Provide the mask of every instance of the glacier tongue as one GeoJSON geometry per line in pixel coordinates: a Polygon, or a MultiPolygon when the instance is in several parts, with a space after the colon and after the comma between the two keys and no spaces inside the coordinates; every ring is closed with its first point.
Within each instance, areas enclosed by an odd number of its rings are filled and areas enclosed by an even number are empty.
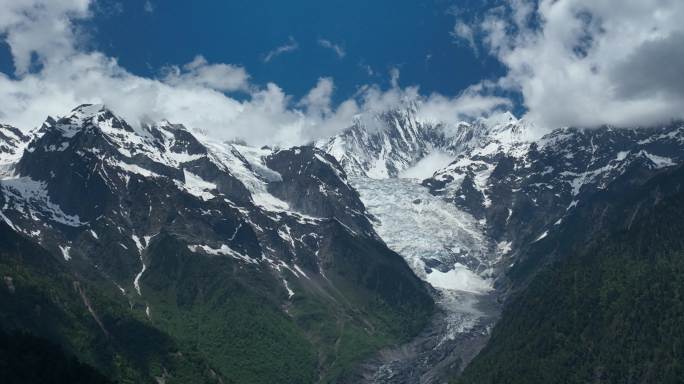
{"type": "Polygon", "coordinates": [[[390,248],[404,257],[416,274],[437,289],[476,293],[488,293],[492,288],[492,265],[494,247],[484,234],[484,229],[480,222],[469,214],[460,210],[456,206],[430,194],[426,188],[418,184],[415,180],[394,178],[387,179],[353,178],[351,182],[358,192],[367,209],[377,220],[374,226],[376,230],[390,248]]]}

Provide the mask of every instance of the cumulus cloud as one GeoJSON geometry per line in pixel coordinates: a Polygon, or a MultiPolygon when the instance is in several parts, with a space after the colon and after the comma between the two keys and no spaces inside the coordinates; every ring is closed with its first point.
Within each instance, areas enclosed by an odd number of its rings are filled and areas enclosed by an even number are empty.
{"type": "MultiPolygon", "coordinates": [[[[491,54],[497,57],[508,69],[507,75],[498,81],[502,88],[521,91],[529,118],[544,126],[551,127],[570,125],[591,127],[606,124],[621,126],[649,125],[684,117],[684,81],[681,72],[684,56],[684,2],[676,0],[507,0],[505,6],[494,9],[470,25],[491,54]]],[[[468,40],[469,35],[464,28],[462,35],[468,40]]]]}
{"type": "Polygon", "coordinates": [[[489,115],[495,112],[506,110],[512,107],[511,101],[503,97],[484,95],[482,84],[469,87],[456,97],[449,97],[436,93],[428,95],[421,95],[419,87],[413,86],[402,88],[395,84],[388,90],[384,90],[377,86],[369,86],[362,88],[360,95],[361,105],[360,109],[369,115],[381,112],[399,106],[411,105],[417,108],[417,118],[421,121],[435,124],[442,123],[453,126],[461,122],[475,119],[479,117],[489,115]]]}
{"type": "Polygon", "coordinates": [[[300,105],[304,106],[309,111],[313,111],[319,114],[323,114],[330,113],[331,109],[331,101],[334,88],[334,83],[332,78],[320,78],[314,88],[310,90],[308,94],[301,100],[300,105]]]}
{"type": "Polygon", "coordinates": [[[507,100],[480,95],[475,87],[454,98],[437,95],[422,96],[417,87],[399,88],[399,70],[391,72],[391,88],[383,89],[376,85],[364,86],[351,98],[335,105],[333,101],[335,86],[332,78],[322,77],[302,99],[295,99],[273,82],[262,86],[252,84],[245,68],[229,64],[211,63],[200,55],[185,65],[165,67],[159,78],[147,78],[130,73],[114,59],[98,51],[88,51],[78,45],[88,38],[74,28],[74,20],[90,17],[89,1],[65,0],[24,0],[20,5],[11,0],[0,0],[0,6],[7,11],[0,14],[0,32],[11,48],[17,70],[14,77],[0,72],[0,120],[26,130],[39,126],[48,115],[60,116],[82,103],[104,103],[132,124],[165,119],[199,129],[216,138],[223,139],[242,138],[255,145],[274,144],[283,146],[301,144],[337,133],[349,126],[355,117],[400,106],[409,100],[420,107],[422,118],[448,121],[489,112],[508,105],[507,100]],[[234,92],[243,93],[240,98],[229,96],[234,92]]]}
{"type": "Polygon", "coordinates": [[[267,53],[264,57],[264,62],[268,63],[274,58],[281,55],[285,53],[296,51],[299,47],[299,44],[291,35],[287,43],[277,47],[267,53]]]}
{"type": "Polygon", "coordinates": [[[481,116],[488,115],[493,111],[505,109],[509,109],[513,106],[508,98],[483,95],[477,87],[468,87],[459,97],[451,98],[438,94],[433,94],[424,99],[418,112],[418,116],[423,120],[435,123],[444,123],[457,124],[458,122],[471,120],[481,116]]]}
{"type": "Polygon", "coordinates": [[[9,45],[12,53],[16,74],[21,75],[27,73],[32,66],[44,65],[46,59],[59,60],[73,53],[75,38],[72,20],[85,18],[89,16],[90,0],[0,0],[0,33],[9,45]],[[34,62],[34,56],[38,58],[39,62],[34,62]]]}
{"type": "Polygon", "coordinates": [[[203,56],[199,55],[190,62],[181,67],[175,66],[166,67],[164,70],[166,74],[163,80],[166,83],[171,85],[189,87],[204,87],[223,92],[230,92],[242,90],[247,90],[249,85],[249,76],[247,72],[244,68],[228,64],[209,64],[203,56]]]}
{"type": "MultiPolygon", "coordinates": [[[[194,77],[183,83],[167,82],[168,76],[162,80],[150,79],[134,75],[121,68],[115,60],[98,53],[79,53],[64,61],[47,66],[39,73],[26,75],[16,80],[0,74],[0,120],[24,128],[37,127],[47,115],[59,116],[81,103],[103,103],[130,122],[134,124],[144,120],[160,120],[165,118],[175,122],[180,122],[191,128],[200,128],[212,136],[223,139],[242,138],[253,144],[270,144],[291,145],[305,142],[317,135],[319,126],[326,126],[327,119],[335,116],[332,111],[308,114],[296,108],[291,108],[294,102],[280,87],[271,83],[262,88],[250,90],[248,99],[239,101],[214,88],[195,83],[194,77]]],[[[312,109],[317,98],[311,96],[312,109]]]]}
{"type": "Polygon", "coordinates": [[[320,39],[319,38],[318,43],[321,47],[326,48],[331,50],[341,59],[345,57],[346,55],[346,51],[339,45],[333,43],[329,40],[325,39],[320,39]]]}

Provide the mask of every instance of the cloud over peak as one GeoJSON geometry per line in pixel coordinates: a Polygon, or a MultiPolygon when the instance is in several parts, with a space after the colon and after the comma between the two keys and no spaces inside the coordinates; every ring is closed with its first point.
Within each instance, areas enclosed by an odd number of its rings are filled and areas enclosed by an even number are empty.
{"type": "Polygon", "coordinates": [[[497,82],[504,89],[521,92],[530,119],[550,128],[569,125],[590,127],[608,124],[619,126],[649,125],[684,118],[684,82],[681,75],[681,69],[684,62],[684,2],[676,0],[507,0],[505,6],[494,9],[468,24],[456,24],[456,34],[470,43],[474,34],[487,51],[508,67],[508,74],[497,82]]]}
{"type": "MultiPolygon", "coordinates": [[[[248,71],[240,66],[224,63],[212,63],[200,54],[188,63],[163,67],[160,76],[155,78],[136,75],[121,66],[117,60],[98,51],[83,49],[80,43],[90,38],[75,27],[75,22],[91,17],[91,2],[85,0],[0,0],[0,8],[7,11],[0,14],[0,32],[11,48],[17,72],[13,77],[0,72],[0,121],[25,129],[39,126],[47,115],[58,116],[68,112],[76,105],[92,103],[105,104],[131,124],[164,119],[197,128],[218,139],[242,138],[254,145],[273,144],[284,146],[306,143],[315,139],[335,134],[349,126],[356,115],[375,113],[399,106],[406,100],[414,100],[424,118],[450,122],[489,113],[495,109],[510,106],[506,99],[482,95],[478,89],[472,88],[453,98],[437,94],[421,95],[418,87],[400,87],[398,70],[392,71],[389,89],[373,84],[362,86],[355,95],[339,103],[333,103],[335,86],[333,78],[322,76],[304,97],[296,99],[274,83],[260,85],[252,83],[248,71]]],[[[298,49],[299,45],[291,36],[287,43],[269,52],[263,59],[269,61],[282,54],[298,49]]],[[[339,56],[334,44],[329,47],[339,56]]]]}

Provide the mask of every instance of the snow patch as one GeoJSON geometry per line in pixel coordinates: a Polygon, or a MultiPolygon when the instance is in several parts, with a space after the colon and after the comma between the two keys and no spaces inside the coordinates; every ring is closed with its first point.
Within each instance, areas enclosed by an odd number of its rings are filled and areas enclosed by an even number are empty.
{"type": "Polygon", "coordinates": [[[194,253],[202,252],[206,254],[219,256],[219,255],[232,257],[232,258],[253,264],[258,264],[256,260],[250,257],[235,251],[223,243],[219,248],[213,248],[207,245],[189,245],[187,246],[190,251],[194,253]]]}
{"type": "MultiPolygon", "coordinates": [[[[109,165],[123,170],[129,173],[136,174],[142,176],[146,178],[158,178],[163,177],[151,171],[134,164],[129,164],[124,162],[118,161],[113,161],[115,162],[109,161],[109,165]]],[[[128,179],[125,180],[128,181],[128,179]]]]}
{"type": "Polygon", "coordinates": [[[202,178],[184,169],[184,172],[185,183],[181,185],[185,191],[205,201],[208,201],[212,199],[216,196],[214,191],[218,190],[216,184],[203,180],[202,178]]]}
{"type": "Polygon", "coordinates": [[[289,286],[288,282],[287,281],[284,277],[281,277],[283,284],[285,288],[288,293],[288,299],[292,298],[293,297],[295,293],[294,292],[289,286]]]}
{"type": "Polygon", "coordinates": [[[500,254],[505,255],[509,253],[512,249],[512,242],[508,241],[502,241],[498,243],[497,244],[497,250],[500,254]]]}
{"type": "Polygon", "coordinates": [[[547,237],[549,232],[548,230],[544,232],[535,240],[532,242],[537,242],[547,237]]]}
{"type": "Polygon", "coordinates": [[[140,272],[136,276],[134,280],[134,286],[139,296],[141,295],[141,289],[139,283],[140,279],[146,270],[146,266],[143,257],[143,252],[145,248],[140,241],[139,237],[135,235],[132,235],[132,238],[138,250],[139,256],[140,261],[142,265],[140,272]]]}
{"type": "Polygon", "coordinates": [[[71,260],[71,256],[70,253],[71,247],[69,246],[61,246],[60,244],[59,248],[65,260],[66,261],[67,261],[71,260]]]}
{"type": "Polygon", "coordinates": [[[2,209],[6,211],[9,207],[37,221],[41,220],[45,220],[73,227],[78,227],[84,224],[77,215],[68,215],[58,205],[51,201],[47,189],[47,184],[43,182],[35,181],[28,177],[21,177],[19,178],[0,180],[0,188],[7,198],[6,206],[2,209]]]}
{"type": "Polygon", "coordinates": [[[310,279],[309,277],[298,265],[294,264],[294,269],[301,275],[308,279],[310,279]]]}
{"type": "Polygon", "coordinates": [[[656,169],[668,167],[676,165],[676,163],[671,159],[667,157],[658,156],[642,150],[639,154],[646,157],[654,164],[656,169]]]}

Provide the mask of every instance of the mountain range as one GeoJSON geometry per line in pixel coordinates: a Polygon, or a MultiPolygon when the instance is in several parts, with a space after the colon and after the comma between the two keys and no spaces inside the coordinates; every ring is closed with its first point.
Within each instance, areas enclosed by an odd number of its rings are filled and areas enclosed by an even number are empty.
{"type": "MultiPolygon", "coordinates": [[[[682,318],[681,245],[681,165],[684,160],[684,124],[676,122],[645,128],[560,128],[548,132],[507,112],[453,125],[421,119],[418,104],[356,118],[345,132],[297,148],[254,148],[241,143],[216,141],[199,131],[166,121],[132,125],[102,105],[81,105],[62,117],[49,117],[34,131],[0,125],[0,274],[1,330],[7,334],[4,353],[14,355],[17,341],[30,336],[37,347],[79,359],[74,369],[92,370],[115,382],[202,383],[302,383],[309,382],[438,383],[454,380],[465,382],[677,382],[683,336],[675,325],[682,318]],[[663,323],[649,315],[649,305],[663,306],[663,323]],[[650,337],[644,337],[640,324],[652,324],[650,337]],[[626,310],[630,305],[642,309],[636,316],[626,310]],[[614,356],[625,348],[631,352],[622,359],[614,356]]],[[[36,367],[25,366],[18,374],[34,375],[36,367]]]]}

